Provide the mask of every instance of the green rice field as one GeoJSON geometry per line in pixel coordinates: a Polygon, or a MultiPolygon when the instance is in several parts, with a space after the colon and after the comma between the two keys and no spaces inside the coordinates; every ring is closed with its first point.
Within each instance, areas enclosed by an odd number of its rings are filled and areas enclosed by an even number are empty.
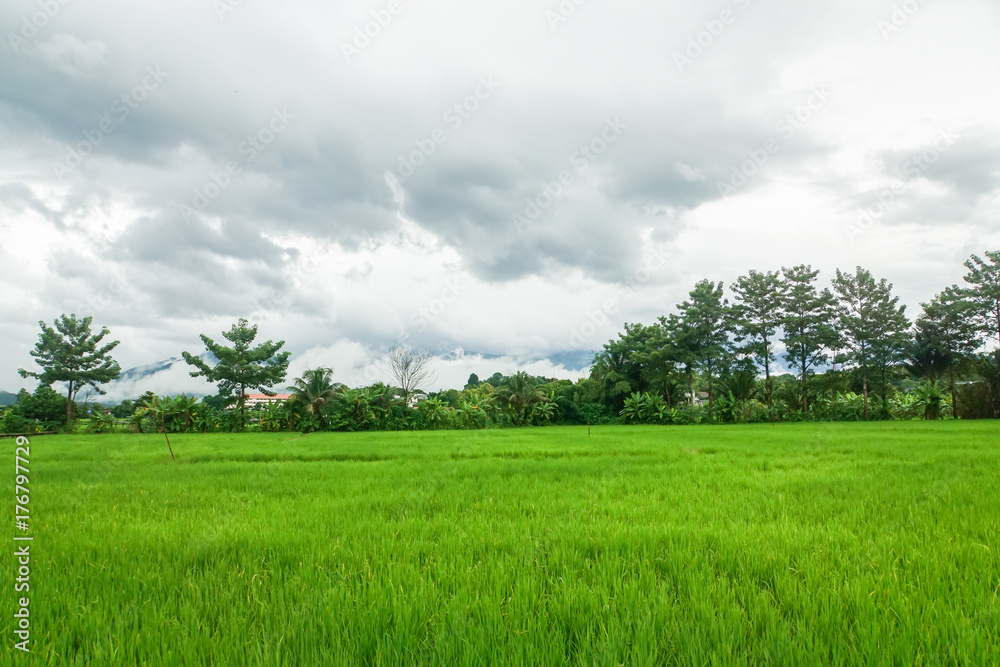
{"type": "MultiPolygon", "coordinates": [[[[5,664],[98,665],[1000,665],[1000,422],[894,422],[869,424],[780,424],[776,426],[608,427],[569,427],[463,432],[173,435],[174,463],[162,435],[48,436],[31,440],[31,657],[13,650],[14,564],[3,567],[5,664]]],[[[14,440],[3,440],[8,458],[5,500],[14,536],[14,440]]]]}

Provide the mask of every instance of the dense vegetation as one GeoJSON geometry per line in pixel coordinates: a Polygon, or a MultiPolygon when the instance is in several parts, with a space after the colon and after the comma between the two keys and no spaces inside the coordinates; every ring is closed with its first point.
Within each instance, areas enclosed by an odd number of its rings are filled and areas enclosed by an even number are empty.
{"type": "MultiPolygon", "coordinates": [[[[32,664],[71,665],[163,664],[276,665],[360,664],[787,665],[1000,664],[1000,543],[998,536],[1000,457],[995,423],[950,421],[676,428],[618,427],[526,429],[417,433],[186,435],[171,437],[178,461],[172,464],[161,435],[53,436],[32,439],[33,516],[32,664]]],[[[12,591],[14,568],[3,568],[3,587],[12,591]]]]}
{"type": "MultiPolygon", "coordinates": [[[[314,368],[295,381],[290,402],[245,410],[244,397],[249,388],[267,392],[284,382],[290,353],[282,350],[284,341],[255,343],[257,327],[242,319],[223,335],[231,347],[203,335],[204,355],[183,354],[193,373],[217,384],[219,396],[206,398],[144,396],[113,407],[98,405],[77,412],[94,432],[130,429],[138,432],[329,431],[464,429],[527,425],[633,423],[652,424],[739,423],[1000,417],[1000,250],[967,260],[963,286],[951,285],[929,301],[915,322],[910,321],[888,282],[859,267],[852,272],[837,271],[828,289],[818,286],[818,272],[804,265],[763,273],[752,270],[731,285],[731,302],[722,283],[700,281],[675,311],[650,324],[630,323],[595,356],[589,377],[575,382],[518,374],[493,376],[483,383],[473,374],[464,388],[426,395],[419,388],[429,377],[429,355],[397,346],[387,356],[394,383],[351,389],[335,381],[332,368],[314,368]],[[791,373],[773,375],[779,353],[791,373]]],[[[56,320],[56,329],[45,325],[34,355],[44,370],[21,375],[40,378],[42,385],[32,396],[25,392],[0,418],[0,429],[9,433],[61,427],[73,411],[73,398],[81,386],[98,387],[118,366],[107,355],[118,341],[97,347],[106,330],[91,336],[89,317],[78,321],[74,315],[56,320]],[[57,381],[68,382],[62,417],[47,409],[57,402],[48,386],[57,381]],[[72,357],[81,344],[75,337],[89,345],[85,363],[72,357]]]]}

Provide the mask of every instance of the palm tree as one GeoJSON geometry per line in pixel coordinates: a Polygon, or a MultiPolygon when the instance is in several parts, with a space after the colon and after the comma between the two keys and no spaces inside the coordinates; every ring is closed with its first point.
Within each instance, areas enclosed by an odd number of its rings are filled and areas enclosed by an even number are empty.
{"type": "Polygon", "coordinates": [[[321,415],[323,408],[343,390],[344,385],[333,382],[333,369],[321,367],[305,371],[301,377],[295,380],[295,384],[287,389],[293,393],[288,400],[289,405],[299,407],[312,418],[321,415]]]}
{"type": "Polygon", "coordinates": [[[498,394],[514,412],[514,425],[521,426],[525,423],[526,410],[535,403],[547,401],[543,393],[536,388],[532,377],[524,371],[520,371],[508,379],[504,385],[498,390],[498,394]]]}

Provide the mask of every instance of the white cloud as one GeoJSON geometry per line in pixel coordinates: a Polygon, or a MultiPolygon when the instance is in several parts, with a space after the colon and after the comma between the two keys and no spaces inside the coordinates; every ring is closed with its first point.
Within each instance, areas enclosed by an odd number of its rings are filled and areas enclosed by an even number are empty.
{"type": "MultiPolygon", "coordinates": [[[[210,8],[141,2],[62,11],[29,45],[0,59],[0,256],[6,275],[0,294],[0,389],[19,386],[16,368],[29,366],[38,320],[84,308],[123,342],[116,352],[124,367],[139,366],[200,348],[199,333],[217,336],[240,316],[256,316],[264,338],[286,340],[297,368],[329,358],[348,377],[363,381],[370,358],[399,338],[440,355],[439,379],[453,384],[495,362],[506,371],[561,352],[596,349],[626,322],[648,322],[669,311],[701,277],[730,282],[746,271],[808,262],[824,273],[861,264],[892,281],[911,309],[960,277],[967,254],[1000,246],[998,87],[988,85],[1000,65],[996,3],[974,0],[927,4],[886,41],[877,27],[892,5],[842,0],[824,6],[721,2],[713,6],[646,0],[584,4],[553,31],[544,13],[552,6],[524,0],[494,6],[446,0],[436,5],[410,4],[348,65],[340,49],[370,17],[366,7],[242,4],[220,20],[210,8]],[[892,210],[852,240],[843,231],[879,190],[899,178],[899,160],[924,148],[939,129],[953,128],[963,140],[893,203],[892,210]],[[671,56],[728,6],[740,14],[681,75],[671,56]],[[52,166],[111,114],[116,124],[72,173],[56,178],[52,166]],[[722,198],[716,186],[775,136],[781,145],[737,192],[722,198]],[[448,132],[412,177],[387,181],[385,174],[439,126],[448,132]],[[517,230],[510,217],[541,197],[567,168],[573,177],[525,230],[517,230]],[[776,124],[824,85],[832,95],[789,137],[776,124]],[[444,114],[475,91],[484,76],[502,84],[455,128],[444,114]],[[592,159],[574,161],[614,116],[629,127],[592,159]],[[214,183],[220,190],[203,212],[188,218],[177,207],[214,183]],[[277,107],[293,115],[286,130],[270,138],[265,130],[277,107]],[[141,88],[149,67],[168,73],[154,91],[141,88]],[[109,106],[136,91],[145,99],[124,106],[109,106]],[[653,271],[641,273],[652,249],[661,258],[653,271]]],[[[19,26],[18,9],[4,5],[0,18],[19,26]]],[[[165,375],[163,387],[188,388],[185,378],[165,375]]]]}

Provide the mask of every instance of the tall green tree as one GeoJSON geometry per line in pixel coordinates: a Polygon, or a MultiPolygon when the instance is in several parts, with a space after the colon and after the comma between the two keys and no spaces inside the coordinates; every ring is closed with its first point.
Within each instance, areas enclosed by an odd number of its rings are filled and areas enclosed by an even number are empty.
{"type": "Polygon", "coordinates": [[[91,331],[92,317],[77,318],[75,314],[63,315],[54,321],[54,327],[49,327],[43,321],[38,322],[42,330],[34,350],[30,352],[39,366],[44,370],[40,373],[19,369],[19,374],[24,378],[30,377],[38,379],[40,383],[49,386],[56,382],[65,382],[67,387],[66,421],[72,419],[72,405],[78,392],[84,387],[91,386],[101,395],[107,393],[98,386],[118,379],[121,371],[119,364],[110,355],[111,351],[119,345],[119,341],[112,341],[102,345],[102,340],[111,332],[104,326],[96,335],[91,331]]]}
{"type": "Polygon", "coordinates": [[[833,325],[834,311],[834,299],[829,290],[818,290],[816,283],[819,272],[806,265],[800,265],[790,268],[782,267],[782,342],[786,349],[784,359],[797,369],[801,387],[801,408],[804,414],[808,409],[808,380],[816,368],[829,360],[829,349],[837,343],[837,335],[833,325]]]}
{"type": "Polygon", "coordinates": [[[218,386],[219,393],[231,401],[235,400],[240,411],[241,423],[245,423],[245,400],[247,391],[253,389],[270,396],[275,395],[269,388],[284,382],[289,362],[290,353],[281,351],[285,341],[273,342],[269,340],[252,348],[258,332],[258,325],[250,326],[247,320],[241,318],[223,337],[232,343],[232,348],[218,343],[204,334],[199,335],[208,353],[217,361],[212,367],[204,359],[186,352],[182,353],[184,360],[199,370],[190,372],[191,377],[203,377],[218,386]]]}
{"type": "Polygon", "coordinates": [[[953,417],[958,417],[958,404],[955,380],[955,368],[963,358],[972,354],[980,347],[975,324],[967,315],[967,306],[960,288],[953,286],[936,295],[929,303],[922,304],[923,312],[914,325],[914,340],[910,354],[910,367],[912,371],[930,380],[940,380],[946,373],[949,378],[953,417]]]}
{"type": "Polygon", "coordinates": [[[516,426],[524,426],[528,410],[535,404],[548,400],[544,393],[537,388],[534,378],[524,371],[519,371],[507,379],[497,392],[498,397],[505,402],[512,411],[513,421],[516,426]]]}
{"type": "Polygon", "coordinates": [[[882,399],[886,394],[886,374],[889,366],[903,359],[910,340],[909,322],[905,315],[905,306],[898,306],[898,297],[892,297],[892,285],[884,279],[876,281],[868,270],[858,266],[853,274],[841,272],[838,268],[833,284],[837,298],[841,339],[848,351],[847,359],[859,369],[862,377],[864,420],[869,418],[869,381],[873,371],[881,378],[882,399]]]}
{"type": "Polygon", "coordinates": [[[640,377],[644,380],[647,387],[663,397],[669,407],[674,405],[679,394],[678,387],[680,378],[676,370],[680,361],[678,351],[670,331],[664,324],[666,318],[661,317],[659,322],[645,328],[645,337],[632,356],[640,368],[640,377]]]}
{"type": "Polygon", "coordinates": [[[714,418],[714,380],[729,358],[729,325],[730,310],[728,300],[723,297],[724,284],[703,280],[698,282],[689,294],[689,300],[683,302],[678,306],[679,318],[676,335],[677,346],[686,351],[694,361],[695,366],[705,373],[708,382],[709,418],[714,418]]]}
{"type": "Polygon", "coordinates": [[[772,386],[770,374],[770,368],[775,358],[772,341],[783,318],[782,305],[784,301],[785,284],[777,271],[762,273],[752,270],[747,275],[739,277],[731,286],[735,298],[732,322],[735,339],[739,345],[737,351],[763,369],[765,376],[765,389],[768,408],[772,406],[772,386]]]}
{"type": "Polygon", "coordinates": [[[295,380],[293,385],[288,388],[291,393],[288,404],[294,408],[302,409],[305,413],[312,417],[321,418],[324,407],[330,403],[345,386],[333,381],[333,369],[322,367],[305,371],[301,377],[295,380]]]}
{"type": "Polygon", "coordinates": [[[974,254],[964,264],[968,271],[963,279],[970,286],[963,291],[969,313],[986,340],[994,338],[1000,346],[1000,250],[996,251],[986,251],[984,259],[974,254]]]}

